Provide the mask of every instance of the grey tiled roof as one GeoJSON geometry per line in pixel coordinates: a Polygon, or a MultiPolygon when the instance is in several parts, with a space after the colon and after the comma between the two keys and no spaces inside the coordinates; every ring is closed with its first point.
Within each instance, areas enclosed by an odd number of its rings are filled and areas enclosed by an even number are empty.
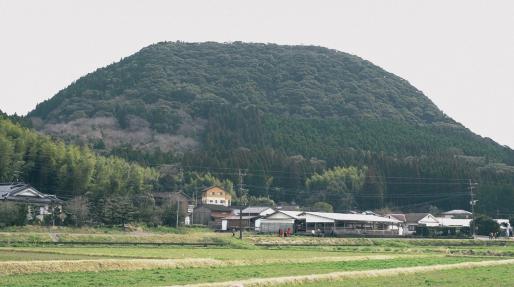
{"type": "Polygon", "coordinates": [[[15,191],[19,190],[28,186],[28,185],[21,183],[0,183],[0,197],[4,197],[15,191]]]}
{"type": "Polygon", "coordinates": [[[55,195],[45,194],[38,191],[33,187],[27,184],[23,183],[12,183],[8,184],[0,184],[0,200],[4,200],[20,202],[31,203],[39,203],[62,202],[55,195]],[[17,196],[17,193],[30,188],[38,194],[38,197],[17,196]]]}
{"type": "Polygon", "coordinates": [[[428,215],[430,214],[428,213],[408,213],[404,215],[406,216],[405,217],[407,222],[410,223],[418,222],[419,221],[428,215]]]}

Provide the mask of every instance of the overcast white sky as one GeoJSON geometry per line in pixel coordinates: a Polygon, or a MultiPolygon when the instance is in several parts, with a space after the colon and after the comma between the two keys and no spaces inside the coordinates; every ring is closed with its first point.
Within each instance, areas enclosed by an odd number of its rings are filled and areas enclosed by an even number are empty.
{"type": "Polygon", "coordinates": [[[324,46],[358,55],[404,78],[421,90],[446,113],[478,134],[492,138],[500,143],[514,148],[514,1],[450,1],[446,0],[414,1],[359,0],[351,1],[262,1],[190,1],[68,1],[44,1],[0,0],[0,109],[8,113],[24,114],[34,108],[37,103],[49,98],[81,76],[129,55],[150,44],[161,41],[228,41],[269,42],[283,44],[308,44],[324,46]]]}

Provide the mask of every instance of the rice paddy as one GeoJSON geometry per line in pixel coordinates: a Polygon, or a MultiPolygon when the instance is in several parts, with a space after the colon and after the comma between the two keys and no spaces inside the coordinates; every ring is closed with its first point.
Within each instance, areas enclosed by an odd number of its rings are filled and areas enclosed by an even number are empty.
{"type": "MultiPolygon", "coordinates": [[[[514,286],[514,260],[514,241],[435,240],[361,239],[292,237],[284,240],[267,236],[249,237],[242,242],[225,234],[221,235],[204,231],[192,233],[145,232],[134,240],[129,232],[91,232],[88,236],[94,244],[88,244],[81,239],[75,242],[71,238],[75,235],[85,234],[78,230],[59,237],[72,241],[65,244],[35,240],[31,242],[0,240],[0,286],[185,286],[393,286],[498,286],[514,286]],[[217,245],[180,246],[176,244],[187,242],[188,236],[194,242],[209,240],[217,245]],[[98,244],[96,236],[105,239],[104,244],[98,244]],[[165,238],[170,244],[159,242],[155,238],[165,238]],[[460,281],[474,280],[472,285],[460,281]],[[120,244],[121,239],[130,241],[120,244]],[[406,281],[400,278],[413,278],[406,281]],[[383,282],[396,282],[388,285],[383,282]]],[[[34,232],[33,238],[45,238],[44,232],[34,232]]],[[[10,238],[20,236],[10,230],[10,238]]],[[[30,232],[24,231],[23,237],[30,232]]]]}

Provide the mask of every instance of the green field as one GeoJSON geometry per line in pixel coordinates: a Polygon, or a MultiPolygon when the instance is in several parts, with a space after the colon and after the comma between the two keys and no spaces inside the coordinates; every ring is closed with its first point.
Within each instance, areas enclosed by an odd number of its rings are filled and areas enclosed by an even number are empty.
{"type": "Polygon", "coordinates": [[[291,274],[302,275],[342,271],[365,270],[383,268],[405,267],[423,265],[431,265],[447,263],[456,263],[481,260],[478,258],[444,257],[421,258],[382,260],[371,260],[339,262],[289,264],[272,264],[248,266],[242,266],[195,268],[174,269],[166,270],[159,269],[153,270],[123,271],[89,272],[82,272],[60,273],[58,277],[51,273],[34,274],[19,276],[6,276],[0,277],[0,286],[29,286],[35,282],[51,286],[123,286],[134,285],[137,281],[137,286],[154,286],[223,281],[261,277],[287,276],[291,274]]]}
{"type": "Polygon", "coordinates": [[[249,236],[242,242],[228,234],[219,234],[201,230],[141,230],[134,232],[103,229],[66,229],[50,230],[42,228],[31,230],[0,230],[0,282],[0,286],[163,286],[205,283],[205,287],[217,283],[228,287],[236,281],[252,287],[252,280],[268,280],[257,284],[261,286],[275,285],[287,282],[281,277],[294,276],[295,283],[282,286],[375,286],[514,286],[514,245],[513,241],[493,241],[413,239],[361,239],[293,237],[288,239],[265,236],[249,236]],[[426,268],[413,274],[395,273],[396,268],[404,268],[409,271],[419,267],[426,268]],[[212,242],[214,245],[180,246],[189,242],[212,242]],[[391,271],[392,275],[367,276],[381,270],[391,271]],[[496,264],[501,261],[501,266],[477,266],[476,264],[496,264]],[[427,268],[446,268],[435,272],[427,268]],[[55,243],[55,234],[63,241],[55,243]],[[326,279],[332,274],[338,274],[335,278],[326,279]],[[306,277],[316,279],[311,282],[306,277]],[[474,266],[462,266],[469,263],[474,266]]]}
{"type": "Polygon", "coordinates": [[[404,287],[437,286],[467,287],[472,286],[482,286],[509,287],[514,286],[514,266],[497,266],[495,267],[483,267],[471,269],[458,269],[408,275],[396,276],[384,278],[383,277],[350,279],[331,281],[324,281],[313,283],[278,285],[281,287],[290,287],[294,286],[311,287],[370,287],[374,286],[391,287],[403,286],[404,287]]]}
{"type": "MultiPolygon", "coordinates": [[[[291,258],[309,258],[323,256],[346,256],[360,254],[367,254],[371,252],[341,252],[333,251],[303,250],[301,249],[292,251],[285,249],[280,250],[260,249],[244,249],[222,248],[189,248],[175,247],[171,248],[161,247],[72,247],[57,247],[52,246],[48,247],[19,247],[15,248],[5,247],[0,247],[0,254],[17,252],[21,258],[24,252],[31,254],[38,253],[46,253],[57,258],[60,256],[85,256],[116,257],[145,259],[173,259],[196,258],[231,259],[245,259],[249,260],[256,259],[291,258]]],[[[33,256],[29,254],[27,257],[33,256]]]]}

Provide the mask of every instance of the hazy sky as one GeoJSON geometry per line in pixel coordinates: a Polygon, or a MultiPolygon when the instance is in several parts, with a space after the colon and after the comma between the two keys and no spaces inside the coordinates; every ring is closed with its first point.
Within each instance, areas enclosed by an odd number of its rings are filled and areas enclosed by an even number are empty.
{"type": "Polygon", "coordinates": [[[447,114],[481,135],[490,137],[502,144],[514,146],[514,1],[434,1],[388,1],[384,0],[370,1],[299,1],[243,1],[126,1],[42,1],[0,0],[0,109],[9,113],[24,114],[34,108],[37,103],[49,98],[81,76],[129,55],[150,44],[161,41],[237,41],[319,45],[358,55],[404,78],[421,90],[447,114]]]}

